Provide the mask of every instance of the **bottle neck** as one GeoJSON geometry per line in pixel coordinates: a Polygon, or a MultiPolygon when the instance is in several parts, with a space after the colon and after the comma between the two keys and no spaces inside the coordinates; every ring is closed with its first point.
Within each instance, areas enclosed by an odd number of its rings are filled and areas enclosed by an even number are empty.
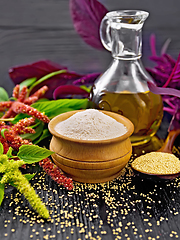
{"type": "Polygon", "coordinates": [[[121,24],[121,28],[119,29],[117,29],[111,28],[112,44],[111,53],[112,51],[112,56],[115,58],[123,60],[135,60],[141,58],[142,54],[142,30],[141,32],[142,25],[140,28],[136,29],[133,27],[134,25],[129,24],[127,28],[127,24],[121,24]]]}

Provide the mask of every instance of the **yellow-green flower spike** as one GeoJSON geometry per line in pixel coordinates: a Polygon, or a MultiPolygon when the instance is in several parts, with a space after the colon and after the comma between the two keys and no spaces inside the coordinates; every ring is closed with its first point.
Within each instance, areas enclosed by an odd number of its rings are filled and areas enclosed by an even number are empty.
{"type": "Polygon", "coordinates": [[[46,219],[49,218],[49,212],[39,196],[36,193],[34,189],[30,184],[28,180],[24,177],[19,169],[19,167],[26,163],[22,160],[18,160],[16,161],[12,160],[8,160],[8,159],[7,155],[1,153],[0,158],[0,172],[4,174],[0,182],[2,184],[6,183],[11,182],[15,185],[19,192],[25,196],[25,197],[29,202],[35,211],[42,217],[46,219]]]}

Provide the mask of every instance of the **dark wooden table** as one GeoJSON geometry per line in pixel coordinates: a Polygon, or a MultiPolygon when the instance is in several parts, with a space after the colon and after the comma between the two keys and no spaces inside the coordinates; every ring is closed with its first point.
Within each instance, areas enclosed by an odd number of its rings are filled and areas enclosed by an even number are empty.
{"type": "MultiPolygon", "coordinates": [[[[12,187],[8,186],[5,193],[5,199],[0,209],[0,240],[57,239],[72,239],[76,240],[85,239],[101,239],[105,240],[116,239],[141,239],[145,240],[156,239],[178,239],[180,235],[180,179],[178,178],[170,182],[158,182],[136,176],[131,172],[131,168],[127,166],[119,178],[105,184],[81,184],[75,183],[74,191],[68,191],[54,182],[37,167],[28,170],[38,171],[31,183],[50,210],[51,220],[45,221],[38,217],[33,211],[26,200],[12,187]]],[[[15,66],[33,62],[42,59],[48,59],[66,66],[71,70],[80,73],[102,72],[106,69],[111,60],[109,52],[95,50],[83,42],[74,30],[69,12],[69,0],[15,0],[0,0],[0,86],[4,87],[11,96],[13,84],[8,75],[8,68],[15,66]]],[[[167,51],[176,59],[180,48],[180,33],[179,29],[180,23],[179,11],[180,3],[176,0],[160,0],[156,1],[138,0],[134,1],[102,0],[103,4],[110,10],[121,9],[140,9],[150,11],[150,16],[143,27],[143,60],[145,67],[152,64],[149,60],[150,53],[149,38],[152,33],[156,33],[158,50],[168,37],[173,39],[167,51]]],[[[179,146],[180,141],[178,139],[175,146],[179,146]]]]}

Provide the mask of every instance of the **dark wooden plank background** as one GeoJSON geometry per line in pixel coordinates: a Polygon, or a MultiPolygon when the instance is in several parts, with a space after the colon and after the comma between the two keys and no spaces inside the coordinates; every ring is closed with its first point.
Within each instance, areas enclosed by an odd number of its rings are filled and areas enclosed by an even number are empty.
{"type": "MultiPolygon", "coordinates": [[[[69,12],[69,0],[0,0],[0,86],[5,87],[10,95],[12,92],[13,84],[10,79],[8,73],[8,69],[13,66],[30,63],[42,59],[48,59],[66,66],[71,70],[81,73],[86,73],[104,71],[107,67],[111,60],[110,54],[106,51],[98,51],[85,44],[77,34],[74,29],[69,12]]],[[[118,189],[117,193],[111,185],[107,191],[107,196],[115,196],[117,202],[122,201],[118,209],[117,218],[113,218],[114,229],[111,228],[106,221],[107,210],[114,215],[113,209],[106,209],[104,200],[106,195],[106,191],[99,191],[96,198],[98,205],[93,214],[97,212],[104,221],[103,229],[106,229],[108,234],[102,237],[105,240],[116,239],[112,233],[115,228],[119,229],[119,221],[125,222],[123,228],[122,239],[127,239],[127,232],[133,238],[146,240],[148,233],[149,239],[155,239],[157,235],[162,239],[177,239],[178,235],[180,236],[180,229],[179,225],[180,219],[180,195],[179,191],[180,181],[178,180],[169,185],[164,183],[157,184],[134,177],[130,186],[128,185],[131,179],[122,178],[122,180],[117,180],[118,189]],[[131,228],[127,229],[129,221],[134,221],[138,231],[138,235],[134,235],[131,228]],[[120,213],[123,207],[125,211],[131,210],[126,220],[126,216],[120,213]],[[120,191],[122,185],[128,184],[125,190],[120,191]],[[152,228],[152,234],[145,231],[152,228]],[[159,219],[163,221],[157,226],[156,220],[159,224],[159,219]],[[103,194],[99,199],[98,194],[103,194]],[[150,211],[147,207],[153,208],[150,211]],[[149,215],[149,211],[154,216],[149,215]]],[[[150,15],[145,24],[143,30],[143,60],[145,67],[152,63],[147,59],[150,55],[149,38],[152,33],[155,33],[157,38],[157,48],[159,49],[168,37],[172,39],[168,52],[177,59],[180,49],[180,1],[176,0],[120,0],[100,0],[109,10],[124,9],[140,9],[149,11],[150,15]]],[[[55,225],[55,220],[51,223],[45,223],[42,228],[37,224],[30,226],[26,216],[20,214],[17,218],[13,214],[13,209],[18,208],[16,204],[9,206],[11,202],[11,198],[16,197],[16,192],[10,188],[7,192],[6,202],[0,214],[0,239],[28,239],[34,233],[33,240],[38,239],[34,232],[34,228],[40,234],[39,239],[45,239],[47,233],[51,238],[60,229],[61,225],[55,225]],[[47,232],[41,232],[45,229],[47,232]],[[8,231],[9,235],[5,235],[8,231]],[[11,236],[17,236],[17,238],[11,236]]],[[[41,196],[45,197],[55,199],[52,205],[52,210],[57,203],[57,212],[64,208],[66,202],[74,203],[78,210],[82,208],[80,212],[85,219],[89,221],[84,214],[87,199],[83,197],[88,195],[90,190],[86,190],[84,194],[80,189],[71,195],[68,195],[66,191],[56,185],[47,177],[45,183],[48,189],[48,192],[42,189],[41,196]],[[54,190],[58,192],[65,199],[56,201],[56,197],[54,190]]],[[[67,238],[68,234],[70,235],[70,228],[68,228],[55,239],[77,239],[80,230],[73,225],[75,233],[71,238],[67,238]]],[[[27,203],[24,203],[23,207],[26,212],[27,203]]],[[[34,179],[34,184],[38,181],[38,177],[34,179]]],[[[94,225],[88,222],[90,226],[88,230],[94,225]]]]}
{"type": "MultiPolygon", "coordinates": [[[[98,51],[85,44],[77,34],[74,29],[69,11],[69,0],[0,0],[0,86],[4,86],[11,95],[13,85],[8,75],[8,69],[13,66],[33,62],[42,59],[48,59],[67,66],[71,70],[83,73],[104,71],[111,60],[110,54],[106,51],[98,51]]],[[[180,47],[180,33],[179,29],[180,23],[179,11],[180,7],[180,1],[174,0],[151,0],[129,0],[125,1],[115,0],[101,0],[108,10],[125,9],[140,9],[150,11],[150,15],[144,26],[143,33],[143,61],[146,66],[152,63],[148,59],[150,54],[149,41],[149,37],[151,33],[155,33],[157,37],[157,43],[158,49],[168,37],[172,39],[169,49],[169,53],[177,57],[180,47]]]]}

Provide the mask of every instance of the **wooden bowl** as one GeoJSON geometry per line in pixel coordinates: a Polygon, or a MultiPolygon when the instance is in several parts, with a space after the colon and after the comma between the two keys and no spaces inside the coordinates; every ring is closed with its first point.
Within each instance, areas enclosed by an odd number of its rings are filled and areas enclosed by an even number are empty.
{"type": "Polygon", "coordinates": [[[78,110],[61,114],[57,116],[51,120],[48,126],[50,131],[53,136],[50,143],[50,150],[56,152],[52,156],[54,161],[67,175],[71,177],[76,181],[90,183],[94,183],[110,181],[119,175],[122,168],[126,165],[130,158],[132,151],[132,146],[129,137],[133,133],[134,127],[130,120],[118,114],[112,112],[104,111],[99,111],[113,118],[117,121],[125,125],[127,132],[122,136],[110,139],[102,140],[85,140],[75,139],[64,136],[60,134],[54,130],[55,126],[60,122],[65,120],[71,116],[76,113],[85,110],[78,110]]]}

